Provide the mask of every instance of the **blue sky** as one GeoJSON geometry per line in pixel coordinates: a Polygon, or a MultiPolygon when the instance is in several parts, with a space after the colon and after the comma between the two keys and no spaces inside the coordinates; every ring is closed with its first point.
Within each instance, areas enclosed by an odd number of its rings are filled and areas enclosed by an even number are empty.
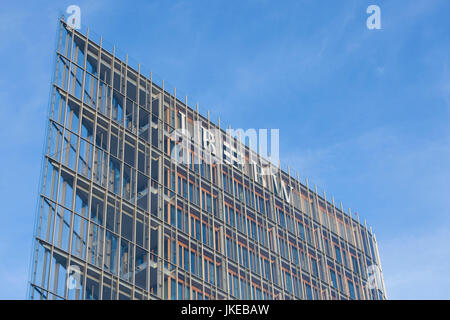
{"type": "Polygon", "coordinates": [[[190,102],[199,102],[201,111],[211,110],[212,118],[235,128],[280,128],[280,161],[340,201],[373,227],[378,240],[388,297],[394,299],[450,299],[450,85],[450,2],[445,0],[295,1],[254,0],[250,1],[135,1],[131,2],[83,1],[34,2],[12,1],[2,4],[0,15],[0,59],[3,63],[0,78],[0,139],[2,154],[0,158],[0,198],[2,205],[0,231],[0,299],[19,299],[25,297],[31,242],[48,102],[57,18],[70,3],[80,5],[82,12],[82,23],[153,72],[177,88],[177,95],[187,95],[190,102]],[[366,9],[371,3],[381,7],[382,30],[368,30],[366,9]]]}

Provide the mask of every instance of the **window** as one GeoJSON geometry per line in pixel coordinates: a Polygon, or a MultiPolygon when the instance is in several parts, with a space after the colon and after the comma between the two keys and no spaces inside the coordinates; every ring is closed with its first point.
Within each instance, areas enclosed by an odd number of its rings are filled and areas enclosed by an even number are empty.
{"type": "Polygon", "coordinates": [[[350,280],[348,280],[349,294],[352,299],[356,299],[354,286],[352,281],[350,280]]]}
{"type": "Polygon", "coordinates": [[[359,274],[359,271],[357,259],[355,256],[351,255],[352,262],[353,266],[353,271],[358,274],[359,274]]]}
{"type": "Polygon", "coordinates": [[[305,283],[306,295],[308,300],[313,300],[313,297],[311,287],[310,285],[305,283]]]}
{"type": "Polygon", "coordinates": [[[333,287],[337,289],[338,289],[336,275],[335,271],[330,269],[330,275],[332,282],[333,287]]]}
{"type": "Polygon", "coordinates": [[[318,270],[317,263],[316,259],[312,258],[311,259],[311,263],[313,275],[317,277],[319,276],[318,274],[318,270]]]}
{"type": "Polygon", "coordinates": [[[341,252],[339,247],[335,245],[335,251],[336,259],[338,262],[338,263],[342,264],[341,252]]]}
{"type": "Polygon", "coordinates": [[[305,241],[306,240],[304,226],[303,224],[299,222],[298,225],[299,235],[301,238],[301,239],[305,241]]]}

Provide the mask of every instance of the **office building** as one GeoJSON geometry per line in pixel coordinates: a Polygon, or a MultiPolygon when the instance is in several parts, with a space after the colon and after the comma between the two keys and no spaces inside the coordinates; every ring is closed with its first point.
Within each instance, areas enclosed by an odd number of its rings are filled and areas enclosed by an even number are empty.
{"type": "Polygon", "coordinates": [[[266,162],[252,150],[235,140],[216,153],[229,155],[218,161],[210,161],[205,154],[194,147],[184,154],[191,160],[185,163],[175,160],[171,151],[177,142],[170,137],[180,128],[195,136],[197,131],[214,130],[225,137],[225,130],[188,105],[186,98],[176,97],[176,90],[168,90],[162,81],[155,81],[151,73],[143,74],[140,66],[130,66],[127,60],[119,58],[115,49],[106,49],[101,40],[95,39],[88,33],[70,29],[61,19],[56,49],[56,61],[49,105],[48,125],[36,218],[28,297],[32,299],[386,299],[377,244],[374,233],[357,218],[304,182],[280,169],[264,176],[259,165],[266,162]],[[236,147],[240,147],[243,164],[237,161],[236,147]]]}

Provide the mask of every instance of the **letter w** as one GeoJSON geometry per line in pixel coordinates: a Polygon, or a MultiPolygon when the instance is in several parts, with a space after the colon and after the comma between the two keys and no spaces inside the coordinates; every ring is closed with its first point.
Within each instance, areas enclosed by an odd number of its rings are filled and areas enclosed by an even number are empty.
{"type": "Polygon", "coordinates": [[[259,314],[263,314],[263,312],[267,315],[269,309],[269,305],[258,305],[259,310],[259,314]]]}

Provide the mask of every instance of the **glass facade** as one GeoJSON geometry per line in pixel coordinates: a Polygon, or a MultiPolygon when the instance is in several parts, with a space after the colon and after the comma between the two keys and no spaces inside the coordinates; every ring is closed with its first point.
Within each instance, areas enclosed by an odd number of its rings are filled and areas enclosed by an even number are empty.
{"type": "MultiPolygon", "coordinates": [[[[278,170],[275,178],[256,174],[249,164],[206,163],[195,151],[189,154],[194,160],[189,166],[173,161],[170,153],[173,142],[170,137],[172,132],[180,127],[184,117],[187,130],[194,130],[193,123],[198,120],[205,128],[219,128],[164,88],[164,83],[154,83],[151,75],[143,75],[96,42],[89,40],[89,33],[83,34],[69,28],[61,20],[56,55],[56,66],[49,111],[48,130],[35,228],[32,264],[28,294],[29,299],[386,299],[384,284],[372,289],[369,268],[375,266],[381,271],[376,240],[371,230],[354,218],[285,172],[278,170]],[[291,195],[287,200],[276,181],[283,182],[291,195]]],[[[245,156],[252,152],[246,148],[245,156]]]]}

